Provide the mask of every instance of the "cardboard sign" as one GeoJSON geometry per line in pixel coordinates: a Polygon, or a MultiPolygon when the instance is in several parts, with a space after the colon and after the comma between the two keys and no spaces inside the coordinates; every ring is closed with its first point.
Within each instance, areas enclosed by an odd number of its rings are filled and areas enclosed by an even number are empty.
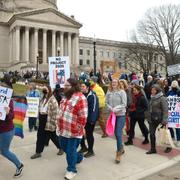
{"type": "Polygon", "coordinates": [[[176,128],[180,128],[180,97],[172,96],[170,96],[167,98],[168,102],[168,127],[176,128]]]}
{"type": "Polygon", "coordinates": [[[5,120],[6,116],[6,113],[4,108],[9,106],[10,101],[12,96],[13,91],[12,89],[0,86],[0,120],[5,120]]]}
{"type": "Polygon", "coordinates": [[[26,113],[26,117],[38,117],[39,107],[39,98],[35,97],[26,97],[27,99],[27,103],[28,107],[26,113]]]}
{"type": "Polygon", "coordinates": [[[56,84],[59,84],[63,89],[65,81],[69,78],[70,78],[70,72],[69,57],[63,56],[65,57],[49,57],[49,76],[50,84],[51,88],[55,88],[56,84]]]}

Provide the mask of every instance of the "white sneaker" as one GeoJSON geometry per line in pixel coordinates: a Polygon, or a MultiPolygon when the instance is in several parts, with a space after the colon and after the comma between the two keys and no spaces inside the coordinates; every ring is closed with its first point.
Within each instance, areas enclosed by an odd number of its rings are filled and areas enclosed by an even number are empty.
{"type": "Polygon", "coordinates": [[[180,141],[177,141],[176,146],[179,147],[180,147],[180,141]]]}
{"type": "Polygon", "coordinates": [[[73,179],[77,174],[78,173],[67,171],[64,178],[67,180],[73,179]]]}

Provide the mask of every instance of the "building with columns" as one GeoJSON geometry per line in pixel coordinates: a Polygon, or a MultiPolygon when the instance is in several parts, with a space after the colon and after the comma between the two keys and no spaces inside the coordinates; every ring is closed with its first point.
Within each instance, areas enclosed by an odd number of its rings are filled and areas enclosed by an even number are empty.
{"type": "Polygon", "coordinates": [[[19,70],[23,68],[29,67],[36,68],[37,60],[42,62],[39,67],[42,71],[48,71],[48,57],[55,56],[70,56],[70,63],[72,67],[76,67],[79,63],[79,30],[82,25],[73,18],[75,17],[69,17],[58,11],[57,7],[56,0],[0,0],[0,59],[1,69],[15,70],[19,70]]]}

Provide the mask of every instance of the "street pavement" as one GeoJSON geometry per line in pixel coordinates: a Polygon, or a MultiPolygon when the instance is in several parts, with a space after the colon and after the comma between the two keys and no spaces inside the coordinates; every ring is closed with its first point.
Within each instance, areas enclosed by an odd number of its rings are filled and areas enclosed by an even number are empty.
{"type": "MultiPolygon", "coordinates": [[[[166,168],[170,169],[171,166],[175,165],[179,162],[180,158],[180,150],[174,150],[168,154],[163,153],[163,148],[158,148],[158,154],[150,155],[146,155],[145,152],[149,149],[149,145],[141,146],[142,138],[141,134],[139,131],[139,127],[136,128],[136,135],[137,137],[134,142],[134,146],[125,147],[125,153],[122,157],[121,164],[115,164],[114,162],[116,146],[116,142],[114,138],[101,138],[99,127],[96,127],[95,134],[95,144],[94,146],[95,156],[84,160],[81,164],[77,165],[78,174],[73,180],[122,180],[129,180],[144,179],[151,180],[153,176],[155,180],[159,176],[156,173],[166,168]],[[154,174],[156,174],[150,177],[147,176],[154,174]]],[[[28,132],[27,125],[27,121],[25,124],[25,138],[21,139],[17,137],[14,138],[11,149],[15,152],[25,165],[22,177],[19,178],[22,180],[63,180],[66,169],[67,164],[66,163],[65,155],[59,156],[57,154],[58,151],[55,147],[51,142],[49,146],[45,148],[41,158],[31,160],[30,157],[35,151],[36,136],[36,132],[28,132]]],[[[13,175],[15,172],[15,167],[8,161],[1,156],[0,157],[0,180],[11,180],[13,175]]],[[[124,136],[124,141],[126,138],[124,136]]]]}

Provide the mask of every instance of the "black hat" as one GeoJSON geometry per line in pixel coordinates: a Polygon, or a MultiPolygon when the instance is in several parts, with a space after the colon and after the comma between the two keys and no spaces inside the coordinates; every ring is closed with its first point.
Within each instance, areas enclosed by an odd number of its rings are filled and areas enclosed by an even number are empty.
{"type": "Polygon", "coordinates": [[[90,87],[90,82],[87,80],[83,81],[82,84],[84,84],[88,87],[90,87]]]}

